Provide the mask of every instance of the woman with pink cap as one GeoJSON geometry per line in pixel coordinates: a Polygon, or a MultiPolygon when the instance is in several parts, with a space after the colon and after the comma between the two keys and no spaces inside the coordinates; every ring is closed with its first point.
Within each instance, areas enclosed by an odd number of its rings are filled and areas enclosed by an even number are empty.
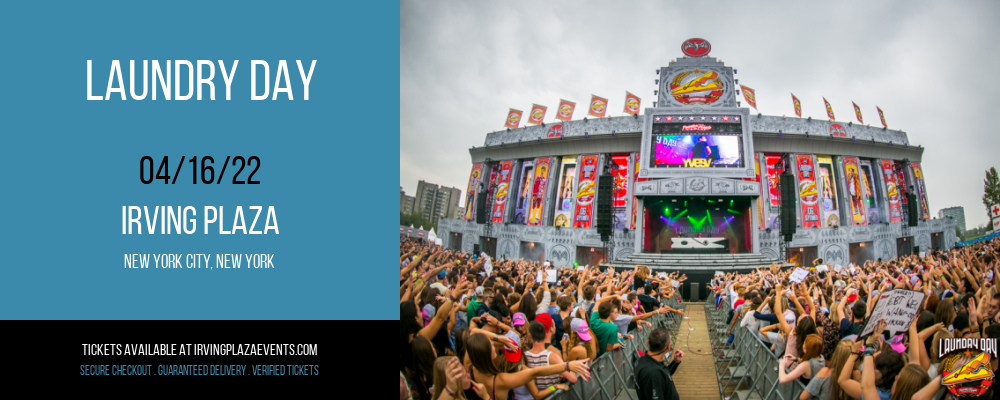
{"type": "Polygon", "coordinates": [[[564,323],[564,331],[568,332],[565,339],[562,340],[563,355],[563,360],[570,361],[582,360],[587,361],[596,359],[596,347],[589,345],[592,343],[592,339],[587,322],[579,318],[574,318],[571,320],[567,319],[564,323]]]}

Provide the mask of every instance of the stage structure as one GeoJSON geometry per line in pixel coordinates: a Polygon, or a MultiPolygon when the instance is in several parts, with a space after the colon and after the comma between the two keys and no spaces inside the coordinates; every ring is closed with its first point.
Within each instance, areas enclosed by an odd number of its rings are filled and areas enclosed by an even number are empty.
{"type": "Polygon", "coordinates": [[[813,258],[842,265],[954,247],[956,241],[954,220],[932,218],[921,166],[923,147],[910,144],[905,132],[823,119],[763,115],[741,106],[737,70],[708,55],[704,39],[690,39],[681,45],[685,55],[650,74],[658,86],[656,101],[640,115],[559,121],[487,133],[484,145],[470,148],[471,164],[470,188],[491,174],[496,182],[489,193],[491,227],[475,223],[474,212],[459,220],[441,219],[438,233],[448,247],[464,251],[490,248],[496,256],[545,260],[556,266],[604,264],[627,270],[640,263],[663,271],[682,270],[703,289],[700,294],[683,291],[684,297],[705,299],[704,287],[715,271],[744,271],[773,262],[810,265],[813,258]],[[613,253],[609,253],[596,229],[599,179],[612,179],[613,201],[613,253]],[[793,212],[795,230],[785,243],[779,216],[783,204],[793,212]],[[789,174],[793,187],[781,198],[780,174],[789,174]],[[912,225],[908,211],[911,197],[916,207],[912,225]]]}

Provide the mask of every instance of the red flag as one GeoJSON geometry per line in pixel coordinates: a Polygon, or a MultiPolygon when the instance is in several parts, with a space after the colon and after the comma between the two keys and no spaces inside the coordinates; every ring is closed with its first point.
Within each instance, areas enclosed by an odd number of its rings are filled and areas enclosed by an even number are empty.
{"type": "Polygon", "coordinates": [[[863,124],[863,121],[861,111],[857,104],[852,101],[852,104],[856,113],[856,116],[859,122],[863,124]]]}
{"type": "Polygon", "coordinates": [[[601,118],[605,117],[605,114],[607,110],[607,99],[594,95],[592,95],[592,99],[590,105],[589,111],[589,115],[601,118]]]}
{"type": "Polygon", "coordinates": [[[823,97],[828,116],[830,120],[835,120],[835,117],[831,106],[829,102],[823,97]]]}
{"type": "Polygon", "coordinates": [[[541,124],[543,121],[545,113],[546,113],[547,107],[535,104],[533,104],[527,123],[536,124],[541,124]]]}
{"type": "Polygon", "coordinates": [[[639,114],[641,99],[633,94],[626,92],[626,97],[625,102],[624,113],[632,115],[637,115],[639,114]]]}
{"type": "Polygon", "coordinates": [[[747,101],[750,106],[756,109],[756,105],[755,96],[754,90],[745,86],[740,85],[744,95],[745,100],[747,101]]]}
{"type": "Polygon", "coordinates": [[[795,114],[799,117],[803,116],[802,115],[801,108],[801,104],[799,100],[793,93],[792,95],[793,105],[795,114]]]}
{"type": "Polygon", "coordinates": [[[576,103],[564,100],[560,100],[560,103],[557,112],[556,118],[565,121],[570,121],[575,108],[575,104],[576,103]]]}
{"type": "Polygon", "coordinates": [[[514,129],[518,128],[520,121],[523,112],[519,110],[510,109],[505,125],[508,128],[514,129]]]}
{"type": "Polygon", "coordinates": [[[887,128],[887,124],[886,124],[883,112],[880,108],[876,106],[877,110],[881,120],[881,122],[883,125],[883,126],[887,128]]]}

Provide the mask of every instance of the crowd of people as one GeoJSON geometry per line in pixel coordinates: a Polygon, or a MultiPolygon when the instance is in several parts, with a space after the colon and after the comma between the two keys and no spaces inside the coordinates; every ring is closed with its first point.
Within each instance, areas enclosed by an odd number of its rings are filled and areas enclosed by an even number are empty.
{"type": "Polygon", "coordinates": [[[676,286],[688,278],[678,273],[654,275],[646,266],[620,272],[588,266],[555,268],[543,263],[522,260],[492,259],[484,254],[468,254],[400,237],[400,399],[428,400],[477,399],[517,400],[542,399],[575,383],[591,379],[589,365],[607,352],[621,351],[634,330],[653,329],[646,343],[648,350],[638,362],[635,374],[639,393],[658,393],[658,399],[677,399],[676,390],[662,375],[673,373],[683,360],[683,351],[672,348],[669,332],[663,327],[654,328],[648,320],[659,313],[684,313],[660,302],[676,294],[676,286]],[[662,364],[667,355],[672,355],[670,365],[662,364]]]}
{"type": "MultiPolygon", "coordinates": [[[[782,269],[775,265],[761,267],[749,273],[718,274],[712,283],[718,306],[729,305],[730,342],[738,329],[747,329],[779,358],[779,383],[784,384],[798,380],[806,386],[799,399],[845,400],[852,399],[919,400],[1000,398],[1000,391],[981,379],[958,384],[966,389],[947,390],[941,380],[973,360],[959,354],[956,362],[942,359],[938,348],[941,338],[1000,338],[1000,295],[996,287],[1000,269],[1000,238],[961,248],[866,262],[862,265],[830,265],[817,258],[804,278],[800,274],[792,279],[793,269],[782,269]],[[894,290],[922,291],[923,296],[908,328],[893,336],[886,329],[886,319],[873,320],[872,316],[882,295],[894,290]],[[870,324],[873,333],[863,335],[870,324]]],[[[1000,366],[995,358],[990,360],[989,369],[996,372],[1000,366]]],[[[887,302],[884,307],[903,309],[887,302]]]]}

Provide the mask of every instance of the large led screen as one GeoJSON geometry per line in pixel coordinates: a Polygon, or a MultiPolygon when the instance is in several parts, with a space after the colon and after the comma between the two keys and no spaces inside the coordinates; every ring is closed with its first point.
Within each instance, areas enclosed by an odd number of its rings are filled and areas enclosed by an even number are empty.
{"type": "Polygon", "coordinates": [[[695,168],[710,167],[737,168],[744,167],[742,156],[742,125],[738,116],[662,116],[652,124],[650,168],[695,168]]]}
{"type": "Polygon", "coordinates": [[[655,143],[655,149],[654,166],[669,166],[698,167],[697,159],[707,160],[707,166],[721,166],[736,167],[740,166],[740,136],[686,135],[666,135],[664,136],[656,136],[655,143]]]}

